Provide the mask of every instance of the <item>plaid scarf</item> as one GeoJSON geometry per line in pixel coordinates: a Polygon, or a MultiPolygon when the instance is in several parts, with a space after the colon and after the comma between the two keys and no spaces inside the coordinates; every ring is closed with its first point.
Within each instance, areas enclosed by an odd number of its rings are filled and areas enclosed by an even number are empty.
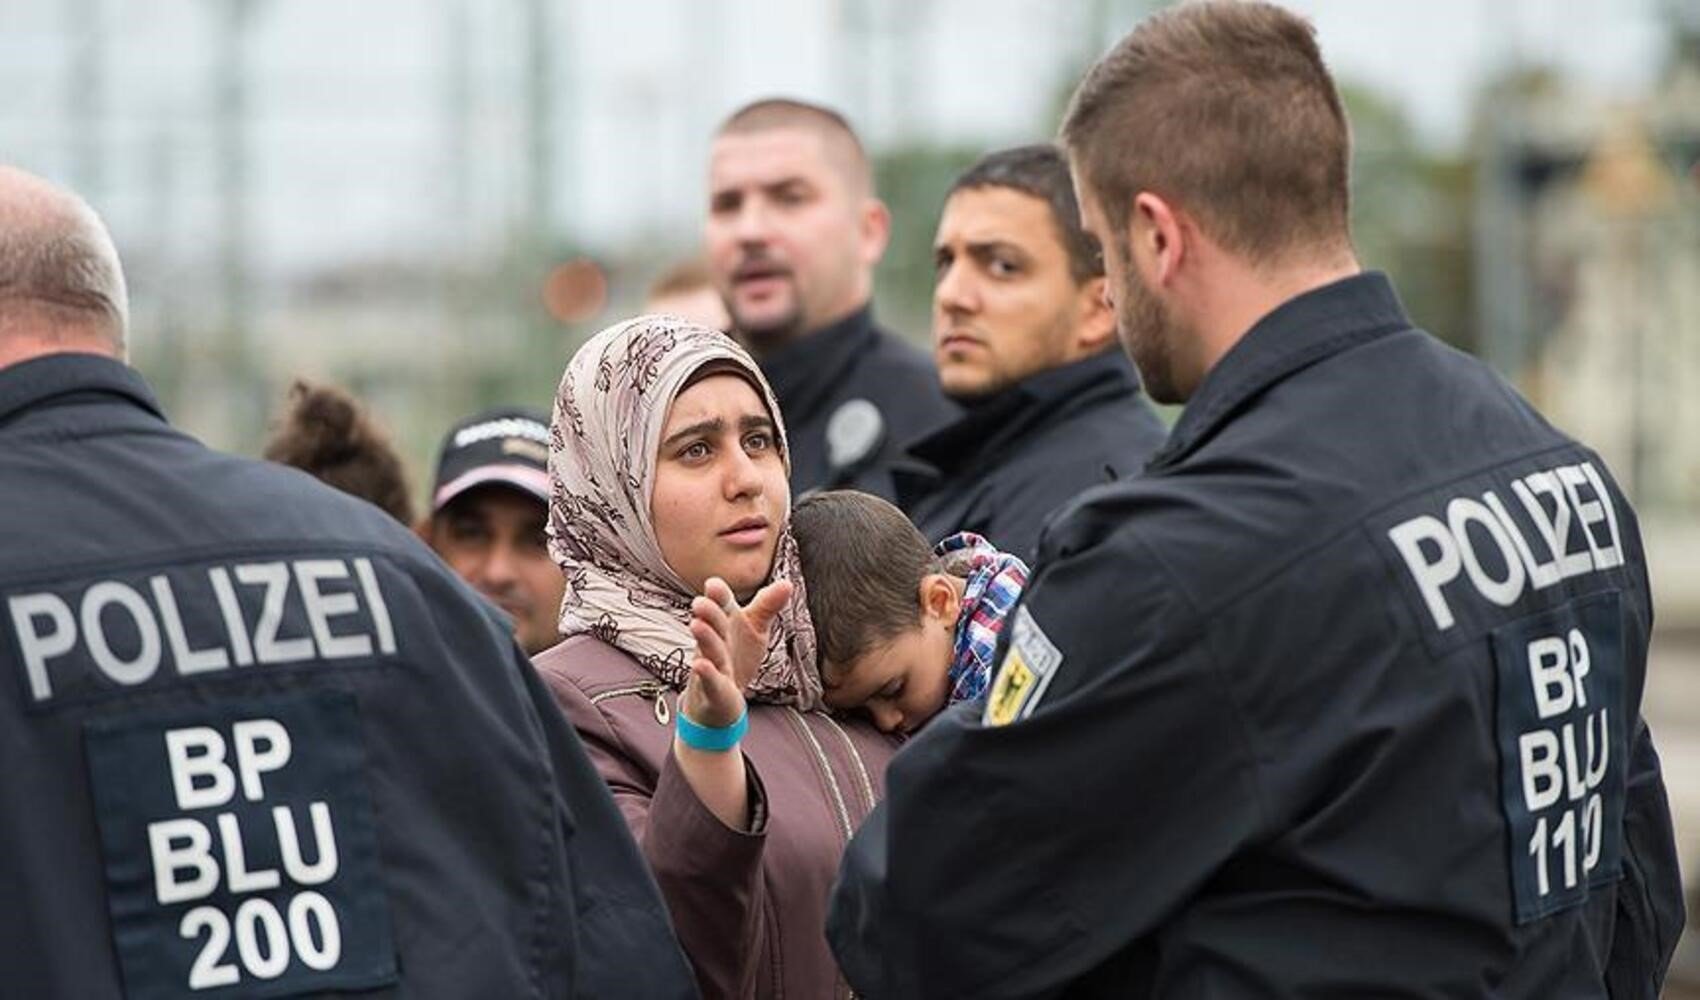
{"type": "Polygon", "coordinates": [[[994,665],[993,657],[998,637],[1027,583],[1028,568],[1019,557],[1001,552],[978,534],[961,532],[945,538],[934,549],[946,572],[966,580],[956,631],[953,660],[948,674],[952,687],[950,698],[952,704],[980,697],[989,683],[994,665]]]}

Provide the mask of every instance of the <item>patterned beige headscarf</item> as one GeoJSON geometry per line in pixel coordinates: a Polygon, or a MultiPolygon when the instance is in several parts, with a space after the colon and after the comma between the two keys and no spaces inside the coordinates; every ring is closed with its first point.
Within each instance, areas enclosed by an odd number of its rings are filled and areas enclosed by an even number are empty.
{"type": "MultiPolygon", "coordinates": [[[[548,531],[550,552],[568,580],[559,623],[564,636],[589,632],[633,656],[648,671],[673,688],[684,686],[696,646],[689,630],[691,590],[664,561],[652,522],[651,499],[661,436],[671,405],[690,377],[706,365],[725,366],[757,387],[769,412],[789,471],[788,447],[777,401],[751,357],[727,335],[671,316],[642,316],[604,330],[578,349],[563,375],[553,410],[549,464],[551,491],[548,531]]],[[[787,522],[781,533],[771,578],[792,580],[793,596],[772,627],[767,656],[745,694],[752,700],[816,707],[820,696],[814,636],[793,537],[787,522]]]]}

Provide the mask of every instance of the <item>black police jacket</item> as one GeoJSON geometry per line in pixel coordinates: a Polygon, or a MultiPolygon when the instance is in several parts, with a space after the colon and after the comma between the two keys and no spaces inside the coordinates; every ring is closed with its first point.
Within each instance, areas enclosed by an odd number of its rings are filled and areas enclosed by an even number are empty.
{"type": "Polygon", "coordinates": [[[760,365],[780,404],[791,452],[791,486],[794,497],[816,489],[854,488],[895,500],[891,469],[908,442],[954,417],[958,409],[942,395],[935,369],[926,355],[873,323],[870,307],[866,306],[838,322],[809,334],[761,358],[760,365]]]}
{"type": "Polygon", "coordinates": [[[0,994],[35,997],[287,996],[349,990],[364,996],[692,996],[696,990],[656,889],[608,793],[499,616],[388,515],[291,469],[217,454],[168,426],[141,377],[117,360],[61,353],[0,369],[0,859],[0,994]]]}
{"type": "Polygon", "coordinates": [[[1136,373],[1124,353],[1113,349],[1033,376],[991,398],[968,407],[962,418],[910,445],[908,455],[914,463],[894,469],[899,504],[932,542],[958,531],[978,532],[1003,550],[1031,561],[1044,519],[1065,502],[1087,488],[1138,471],[1165,440],[1166,431],[1142,393],[1136,373]]]}
{"type": "Polygon", "coordinates": [[[853,985],[879,998],[1098,996],[1655,997],[1683,920],[1672,833],[1656,755],[1640,710],[1651,607],[1637,520],[1598,456],[1556,431],[1488,368],[1412,327],[1384,276],[1365,273],[1294,298],[1265,317],[1207,376],[1147,474],[1088,492],[1047,526],[1029,588],[1000,645],[998,670],[988,696],[942,714],[898,755],[888,770],[888,798],[849,846],[833,901],[829,935],[853,985]]]}

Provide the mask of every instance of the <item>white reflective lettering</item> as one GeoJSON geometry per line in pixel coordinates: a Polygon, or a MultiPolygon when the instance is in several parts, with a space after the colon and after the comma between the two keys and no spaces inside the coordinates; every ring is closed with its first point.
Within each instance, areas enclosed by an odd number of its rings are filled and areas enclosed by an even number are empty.
{"type": "Polygon", "coordinates": [[[1591,873],[1598,863],[1602,846],[1603,824],[1603,801],[1597,793],[1589,798],[1584,808],[1583,829],[1583,837],[1585,848],[1584,873],[1591,873]]]}
{"type": "MultiPolygon", "coordinates": [[[[1492,490],[1483,494],[1483,501],[1493,512],[1496,518],[1501,522],[1512,541],[1527,571],[1530,586],[1538,590],[1560,581],[1560,576],[1555,562],[1542,562],[1537,559],[1522,531],[1515,522],[1502,500],[1492,490]]],[[[1521,484],[1514,484],[1514,490],[1521,484]]]]}
{"type": "Polygon", "coordinates": [[[1563,487],[1553,471],[1541,471],[1525,477],[1526,489],[1515,488],[1548,544],[1562,580],[1591,571],[1593,564],[1587,552],[1569,552],[1569,528],[1571,520],[1571,509],[1563,487]],[[1539,501],[1540,494],[1550,496],[1553,502],[1552,516],[1548,518],[1544,504],[1539,501]]]}
{"type": "Polygon", "coordinates": [[[286,970],[290,959],[288,931],[281,914],[270,900],[263,898],[253,898],[245,901],[238,909],[234,921],[237,950],[242,964],[251,975],[261,979],[275,979],[286,970]]]}
{"type": "Polygon", "coordinates": [[[1576,885],[1577,875],[1576,814],[1571,810],[1565,810],[1552,835],[1553,848],[1560,850],[1564,862],[1565,880],[1565,888],[1572,888],[1576,885]]]}
{"type": "Polygon", "coordinates": [[[311,638],[278,639],[277,634],[283,618],[285,599],[289,587],[290,573],[287,564],[280,562],[259,564],[245,564],[235,568],[236,580],[247,585],[262,585],[266,588],[253,642],[256,659],[263,664],[276,664],[296,662],[312,659],[315,653],[311,638]]]}
{"type": "Polygon", "coordinates": [[[151,609],[141,595],[127,585],[114,581],[102,581],[91,586],[83,596],[80,616],[82,633],[89,652],[101,672],[121,685],[137,685],[150,679],[158,669],[161,650],[160,632],[151,609]],[[105,609],[114,605],[123,607],[135,625],[139,641],[135,655],[129,660],[122,659],[112,650],[104,629],[103,616],[105,609]]]}
{"type": "Polygon", "coordinates": [[[1540,718],[1546,719],[1570,710],[1575,700],[1574,686],[1568,663],[1568,649],[1565,641],[1557,637],[1545,637],[1530,642],[1528,648],[1528,662],[1529,676],[1540,718]]]}
{"type": "Polygon", "coordinates": [[[230,640],[233,657],[237,666],[248,666],[253,664],[253,653],[246,625],[228,570],[223,567],[215,567],[208,572],[230,640]]]}
{"type": "Polygon", "coordinates": [[[203,898],[213,893],[218,881],[218,868],[211,856],[211,835],[203,823],[191,818],[181,817],[148,824],[148,836],[155,881],[155,893],[158,903],[165,905],[203,898]],[[179,872],[193,870],[194,876],[188,879],[179,878],[179,872]]]}
{"type": "Polygon", "coordinates": [[[304,862],[292,812],[288,806],[276,806],[273,810],[283,868],[293,882],[303,885],[315,885],[328,881],[336,875],[339,863],[334,829],[327,803],[315,800],[308,808],[314,835],[316,861],[310,865],[304,862]]]}
{"type": "Polygon", "coordinates": [[[1543,816],[1538,819],[1529,847],[1529,853],[1536,859],[1537,875],[1537,894],[1545,897],[1550,891],[1546,846],[1547,830],[1547,818],[1543,816]]]}
{"type": "Polygon", "coordinates": [[[1577,707],[1586,708],[1588,703],[1584,681],[1591,671],[1591,663],[1588,645],[1580,629],[1572,628],[1567,637],[1571,672],[1574,680],[1574,692],[1577,707]]]}
{"type": "Polygon", "coordinates": [[[292,742],[286,728],[274,719],[254,719],[235,723],[232,730],[237,768],[239,772],[244,796],[250,801],[259,801],[264,795],[260,774],[279,769],[289,761],[292,753],[292,742]]]}
{"type": "Polygon", "coordinates": [[[331,579],[339,580],[348,578],[347,566],[339,560],[301,560],[294,563],[295,576],[301,593],[309,624],[321,658],[330,659],[369,656],[372,649],[371,639],[363,634],[336,636],[330,626],[330,619],[349,615],[358,611],[360,604],[352,592],[326,594],[320,591],[320,581],[331,579]]]}
{"type": "Polygon", "coordinates": [[[188,910],[179,925],[180,937],[192,941],[201,929],[207,929],[208,937],[191,969],[188,984],[190,989],[196,991],[235,984],[240,978],[236,965],[222,961],[230,941],[230,922],[223,912],[211,906],[201,906],[188,910]]]}
{"type": "Polygon", "coordinates": [[[1457,547],[1445,524],[1433,516],[1421,515],[1403,522],[1389,530],[1389,537],[1402,556],[1420,591],[1438,629],[1443,630],[1453,627],[1454,619],[1441,588],[1457,578],[1463,566],[1457,547]],[[1425,541],[1432,555],[1425,553],[1425,541]]]}
{"type": "Polygon", "coordinates": [[[380,650],[386,654],[394,654],[396,650],[395,636],[386,603],[370,561],[366,558],[356,558],[353,563],[366,598],[366,603],[377,631],[380,650]]]}
{"type": "Polygon", "coordinates": [[[287,908],[292,941],[299,957],[309,968],[319,971],[329,970],[339,962],[341,949],[340,926],[335,910],[324,896],[314,891],[304,891],[294,897],[287,908]],[[319,942],[314,943],[313,926],[317,925],[319,942]]]}
{"type": "Polygon", "coordinates": [[[1563,773],[1557,761],[1560,752],[1558,738],[1551,731],[1542,729],[1523,733],[1518,740],[1525,805],[1531,813],[1540,811],[1557,802],[1563,791],[1563,773]]]}
{"type": "Polygon", "coordinates": [[[235,815],[231,813],[220,813],[217,819],[225,865],[227,886],[232,895],[265,890],[277,887],[281,883],[277,871],[270,869],[260,869],[251,871],[247,868],[245,850],[240,827],[235,815]]]}
{"type": "Polygon", "coordinates": [[[235,775],[225,763],[226,745],[221,733],[209,727],[189,727],[166,731],[165,737],[170,769],[178,807],[185,810],[215,807],[229,802],[234,795],[235,775]],[[208,784],[197,786],[197,777],[208,778],[208,784]]]}
{"type": "Polygon", "coordinates": [[[1603,517],[1591,520],[1581,511],[1584,533],[1588,535],[1593,545],[1594,562],[1597,569],[1607,569],[1622,565],[1625,561],[1613,502],[1600,474],[1591,462],[1584,462],[1579,467],[1597,499],[1596,504],[1603,517]],[[1592,529],[1592,524],[1604,523],[1607,530],[1607,541],[1601,544],[1592,529]]]}
{"type": "Polygon", "coordinates": [[[230,665],[224,649],[215,646],[197,650],[190,645],[175,596],[168,579],[161,574],[150,578],[150,585],[179,674],[185,675],[225,669],[230,665]]]}
{"type": "Polygon", "coordinates": [[[38,703],[53,696],[46,662],[71,650],[76,643],[76,628],[69,605],[57,595],[46,592],[10,597],[8,605],[24,664],[32,699],[38,703]],[[36,625],[37,619],[45,619],[51,630],[43,632],[36,625]]]}
{"type": "Polygon", "coordinates": [[[1478,591],[1489,600],[1501,606],[1510,606],[1522,595],[1525,582],[1524,567],[1499,521],[1487,506],[1471,498],[1459,497],[1450,501],[1447,508],[1448,526],[1457,543],[1465,571],[1478,591]],[[1486,530],[1498,548],[1505,567],[1505,580],[1494,580],[1483,567],[1474,547],[1468,528],[1473,521],[1486,530]]]}
{"type": "Polygon", "coordinates": [[[1569,801],[1579,801],[1586,794],[1587,788],[1584,780],[1583,763],[1578,754],[1577,749],[1575,726],[1574,722],[1566,722],[1561,729],[1564,769],[1566,780],[1566,795],[1569,801]]]}
{"type": "Polygon", "coordinates": [[[1608,708],[1601,708],[1598,712],[1588,718],[1584,726],[1587,761],[1586,784],[1589,789],[1597,788],[1603,782],[1610,760],[1610,745],[1608,741],[1608,708]],[[1597,718],[1597,735],[1594,723],[1597,718]]]}
{"type": "Polygon", "coordinates": [[[1583,541],[1589,555],[1589,569],[1600,566],[1601,554],[1600,547],[1588,525],[1604,521],[1604,514],[1599,501],[1595,499],[1584,499],[1577,487],[1586,487],[1591,491],[1592,487],[1580,466],[1564,466],[1555,470],[1576,515],[1583,541]]]}

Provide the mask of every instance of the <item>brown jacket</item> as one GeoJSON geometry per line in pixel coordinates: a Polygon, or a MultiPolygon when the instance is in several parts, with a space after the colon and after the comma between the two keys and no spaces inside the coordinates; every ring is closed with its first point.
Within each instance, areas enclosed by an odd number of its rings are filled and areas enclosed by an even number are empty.
{"type": "Polygon", "coordinates": [[[850,996],[823,935],[828,898],[846,840],[883,794],[884,770],[897,745],[864,721],[752,702],[743,749],[751,777],[753,831],[728,828],[701,803],[679,770],[671,751],[677,696],[626,654],[594,637],[580,634],[561,643],[533,660],[613,794],[654,873],[706,998],[821,998],[850,996]]]}

